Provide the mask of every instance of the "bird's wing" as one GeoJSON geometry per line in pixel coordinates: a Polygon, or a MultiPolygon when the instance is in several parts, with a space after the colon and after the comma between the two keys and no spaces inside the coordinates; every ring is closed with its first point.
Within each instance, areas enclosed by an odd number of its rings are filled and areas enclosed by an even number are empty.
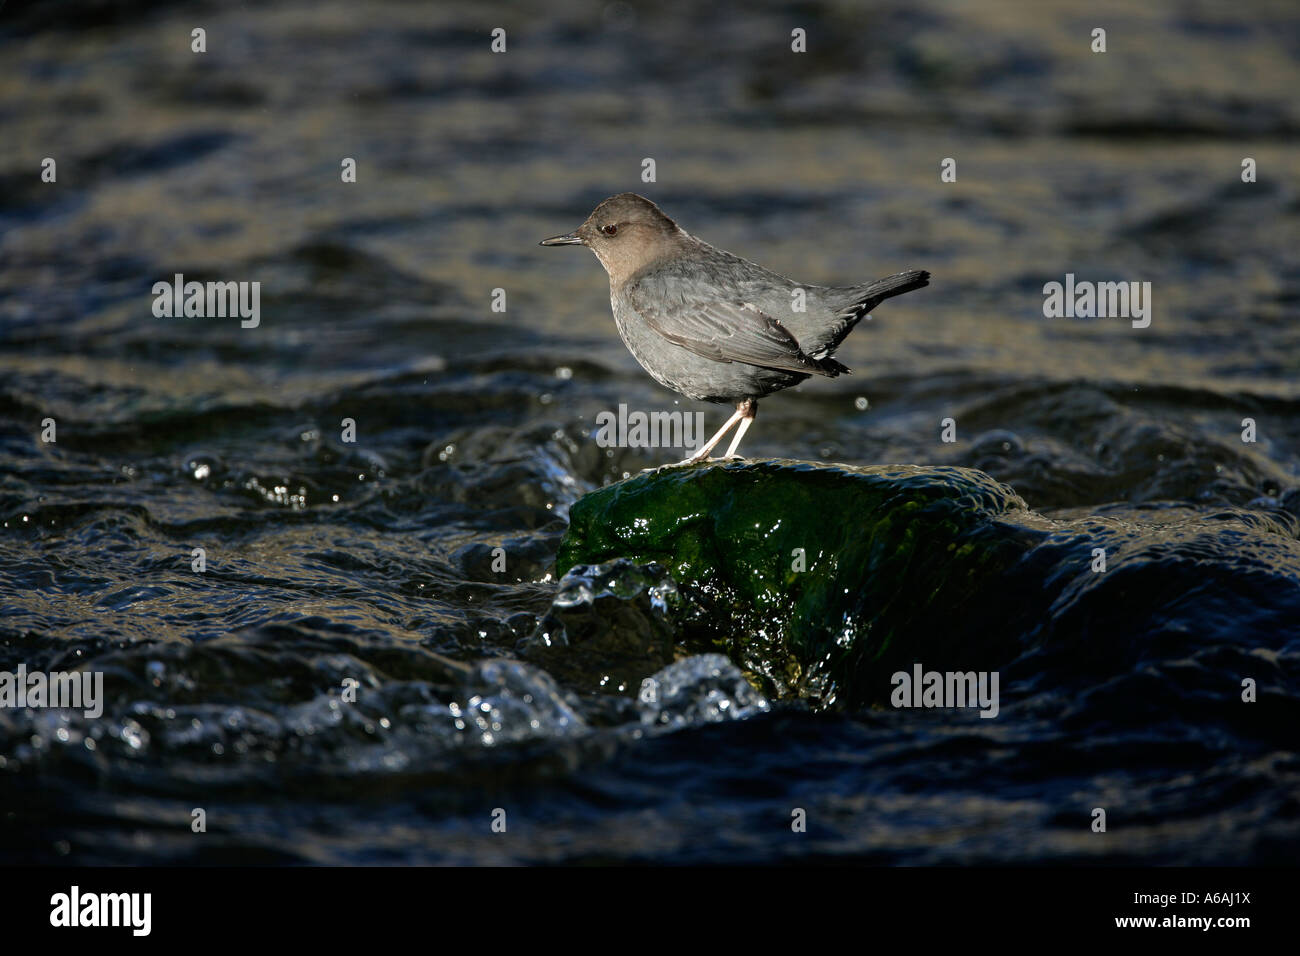
{"type": "Polygon", "coordinates": [[[840,371],[807,356],[789,331],[769,315],[748,302],[665,296],[662,289],[653,284],[642,284],[630,290],[629,299],[631,305],[650,328],[666,340],[719,363],[737,362],[787,371],[832,377],[840,371]]]}

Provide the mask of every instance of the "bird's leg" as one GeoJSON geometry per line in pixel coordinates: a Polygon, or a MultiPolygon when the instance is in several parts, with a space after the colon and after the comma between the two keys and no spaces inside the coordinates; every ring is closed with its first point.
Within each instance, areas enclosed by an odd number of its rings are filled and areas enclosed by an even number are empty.
{"type": "Polygon", "coordinates": [[[743,414],[740,405],[736,411],[709,441],[692,455],[678,464],[692,464],[706,458],[711,450],[719,443],[728,431],[742,419],[743,414]]]}
{"type": "Polygon", "coordinates": [[[747,399],[737,405],[737,413],[743,416],[730,444],[725,457],[730,458],[734,456],[742,438],[756,416],[757,402],[752,399],[747,399]]]}

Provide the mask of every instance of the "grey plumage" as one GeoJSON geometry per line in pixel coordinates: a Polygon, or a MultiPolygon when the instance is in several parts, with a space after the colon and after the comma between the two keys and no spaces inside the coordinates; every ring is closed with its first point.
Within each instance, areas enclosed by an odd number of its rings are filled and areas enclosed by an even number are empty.
{"type": "MultiPolygon", "coordinates": [[[[612,310],[620,336],[637,361],[662,385],[693,399],[737,404],[738,413],[692,461],[708,453],[731,425],[743,418],[740,435],[752,420],[757,399],[815,376],[835,377],[850,370],[830,357],[856,324],[884,299],[928,285],[929,272],[911,271],[852,287],[825,287],[798,283],[689,235],[645,198],[629,193],[605,199],[575,233],[543,240],[543,245],[582,244],[590,246],[610,274],[612,310]],[[803,311],[795,310],[796,290],[802,290],[803,311]]],[[[739,434],[728,453],[734,452],[739,434]]]]}

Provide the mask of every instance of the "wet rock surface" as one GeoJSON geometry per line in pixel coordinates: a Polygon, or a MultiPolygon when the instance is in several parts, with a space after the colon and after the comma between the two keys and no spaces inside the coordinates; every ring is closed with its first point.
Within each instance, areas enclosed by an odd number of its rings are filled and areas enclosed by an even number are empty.
{"type": "MultiPolygon", "coordinates": [[[[679,591],[701,611],[693,626],[707,630],[773,694],[857,707],[888,702],[891,675],[918,659],[939,670],[1000,670],[1030,653],[1061,682],[1127,672],[1148,646],[1187,639],[1189,645],[1224,643],[1274,652],[1285,649],[1300,630],[1300,519],[1287,511],[1152,511],[1065,520],[1050,520],[1030,511],[1014,490],[973,469],[884,466],[858,467],[774,460],[663,468],[607,487],[576,502],[557,560],[557,572],[578,561],[625,559],[660,562],[679,591]]],[[[1238,692],[1226,675],[1220,690],[1225,701],[1238,692]]]]}

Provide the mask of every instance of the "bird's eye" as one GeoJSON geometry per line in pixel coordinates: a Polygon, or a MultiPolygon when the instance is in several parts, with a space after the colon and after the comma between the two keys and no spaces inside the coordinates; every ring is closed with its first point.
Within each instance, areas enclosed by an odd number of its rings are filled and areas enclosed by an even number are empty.
{"type": "Polygon", "coordinates": [[[609,224],[601,227],[601,231],[608,236],[615,236],[619,227],[615,224],[609,224]]]}

